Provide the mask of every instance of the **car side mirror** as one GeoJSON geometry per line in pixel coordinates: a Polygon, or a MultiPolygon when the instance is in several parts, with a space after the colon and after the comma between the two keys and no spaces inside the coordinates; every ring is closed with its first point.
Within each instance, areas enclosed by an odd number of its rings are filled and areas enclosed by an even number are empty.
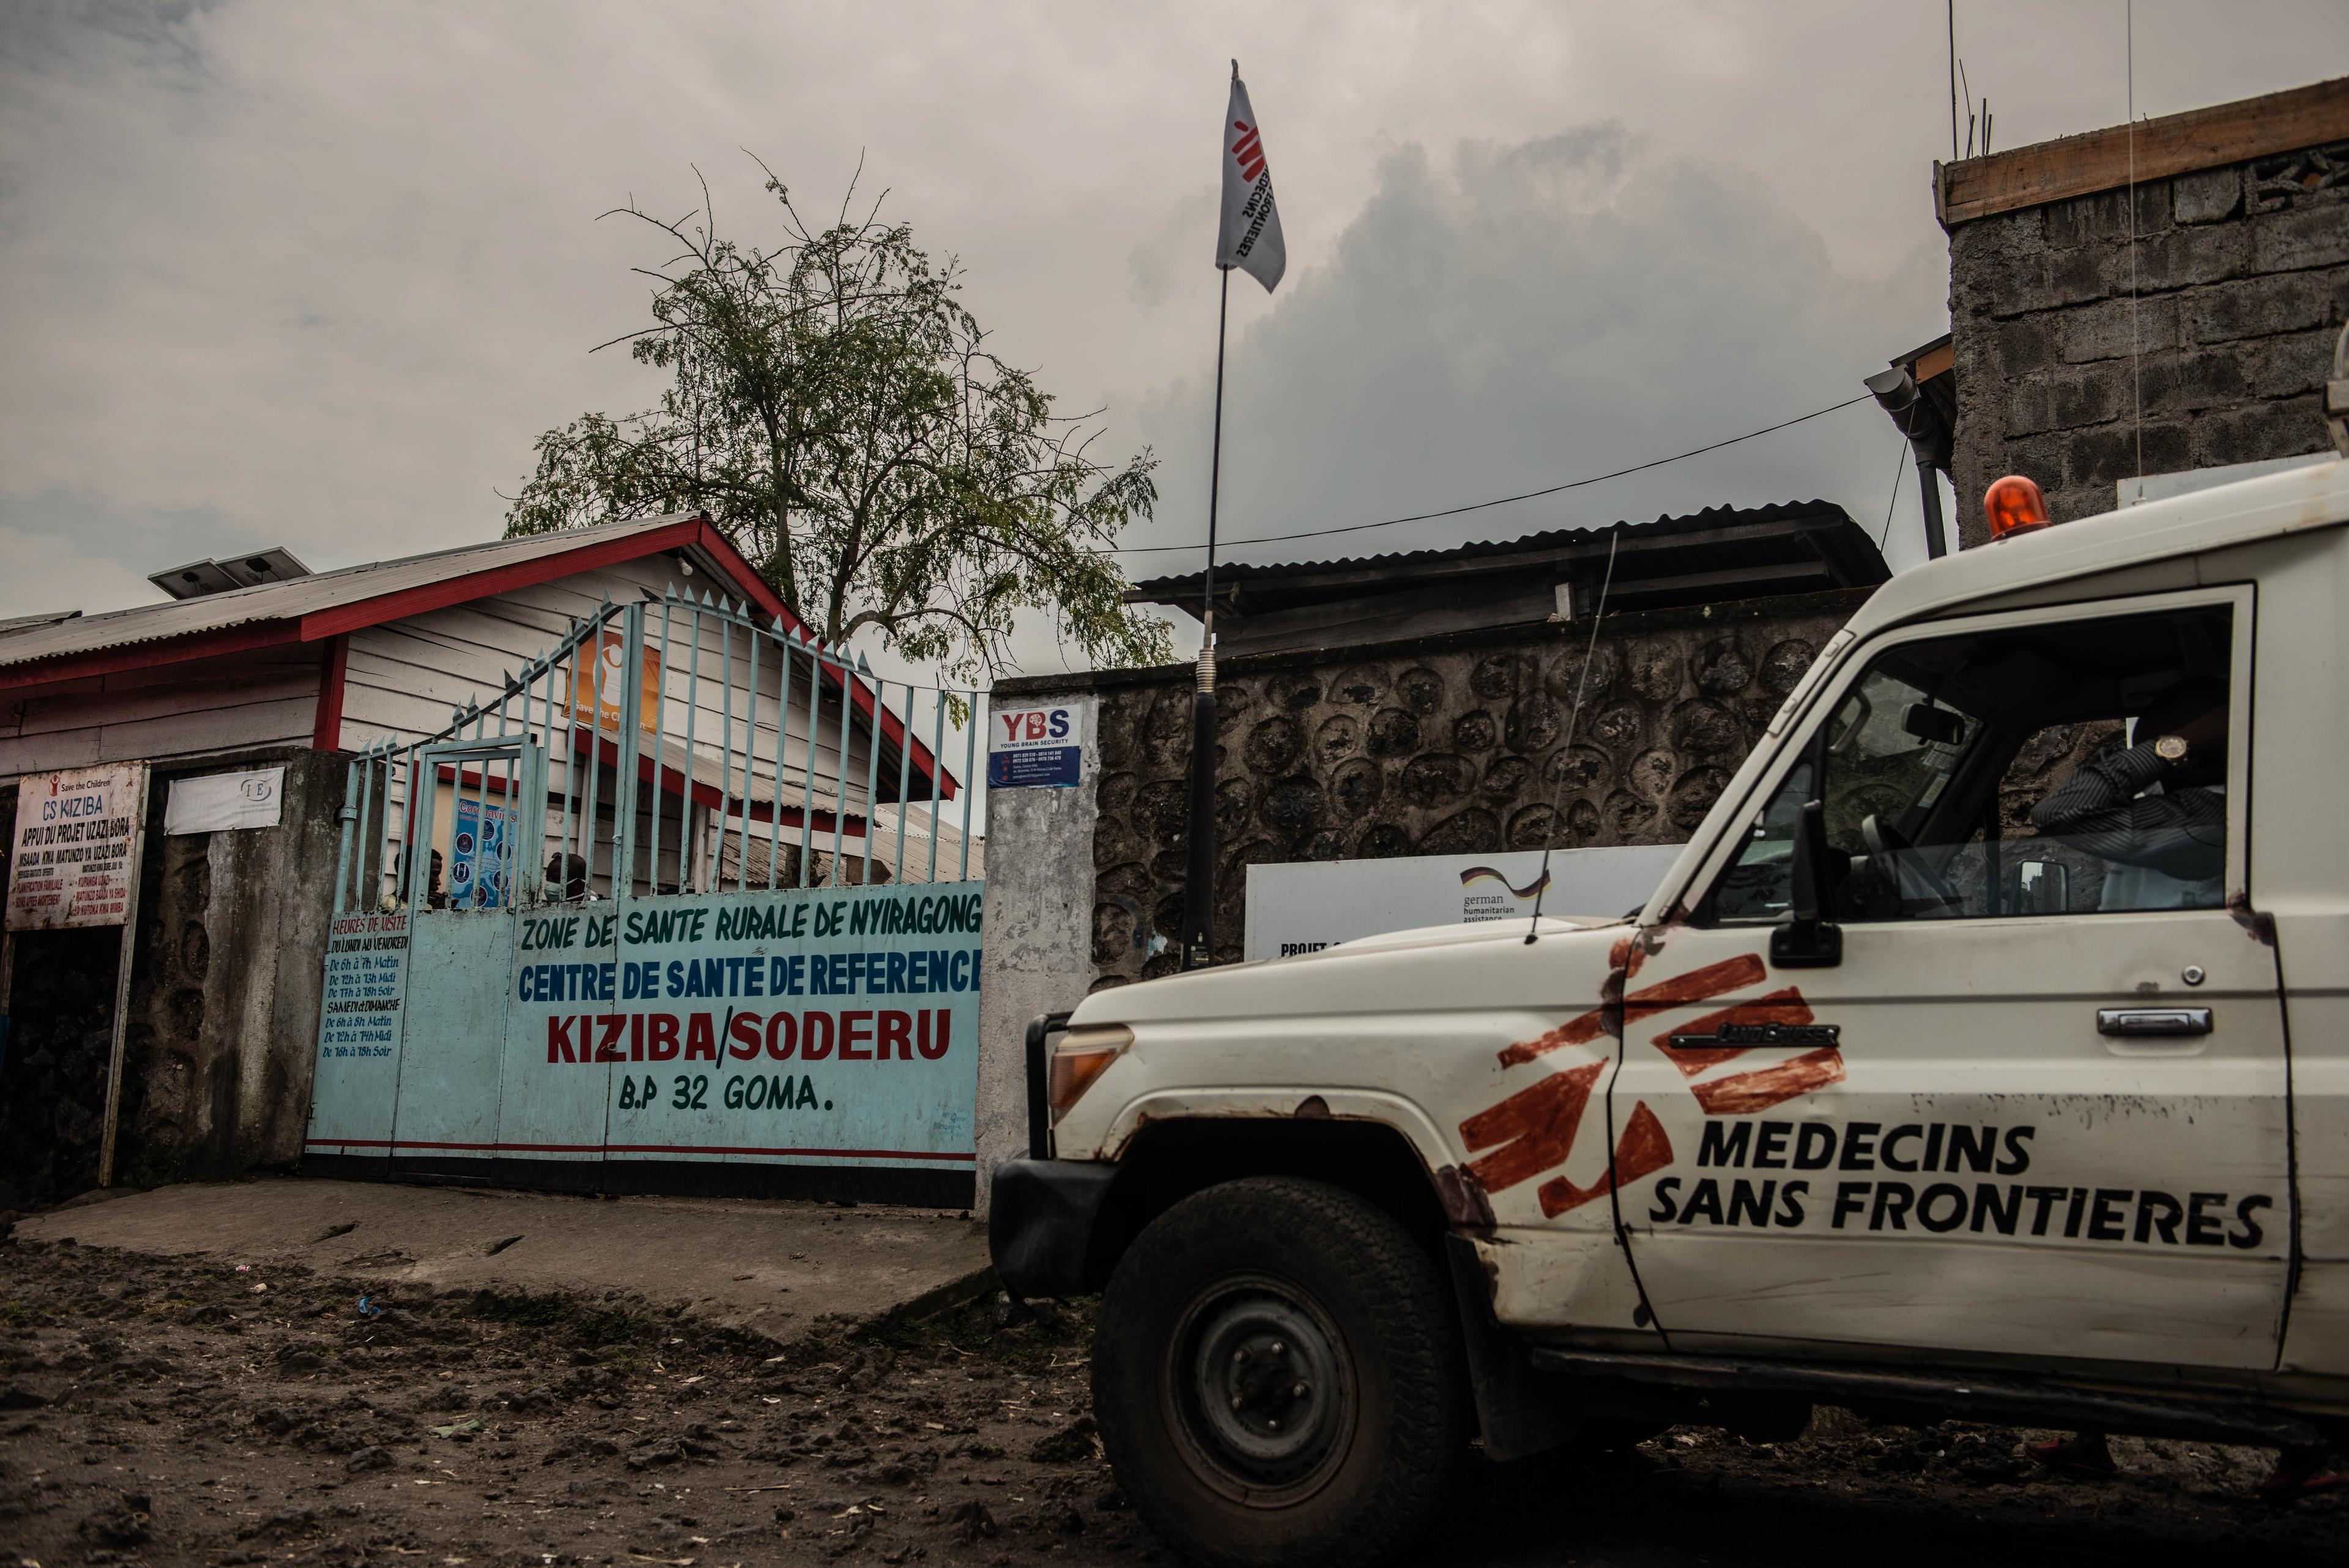
{"type": "Polygon", "coordinates": [[[2068,867],[2057,862],[2025,860],[2011,866],[2006,876],[2005,906],[2008,912],[2018,915],[2064,914],[2069,911],[2068,867]]]}
{"type": "Polygon", "coordinates": [[[1841,928],[1823,919],[1824,891],[1820,881],[1828,858],[1822,802],[1813,799],[1801,808],[1793,842],[1790,888],[1791,922],[1774,929],[1770,947],[1770,962],[1779,968],[1839,967],[1842,954],[1841,928]]]}

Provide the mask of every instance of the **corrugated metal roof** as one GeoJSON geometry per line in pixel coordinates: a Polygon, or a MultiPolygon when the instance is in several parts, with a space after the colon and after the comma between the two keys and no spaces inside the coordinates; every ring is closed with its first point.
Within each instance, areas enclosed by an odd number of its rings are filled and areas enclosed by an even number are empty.
{"type": "MultiPolygon", "coordinates": [[[[1815,499],[1743,509],[1723,505],[1681,516],[1661,516],[1650,523],[1622,522],[1601,527],[1559,529],[1507,540],[1472,542],[1451,547],[1317,561],[1263,565],[1217,563],[1218,583],[1274,580],[1316,574],[1377,569],[1398,574],[1430,565],[1531,553],[1603,542],[1618,531],[1626,541],[1800,519],[1814,521],[1826,530],[1855,525],[1840,505],[1815,499]]],[[[1195,572],[1136,583],[1135,597],[1154,600],[1159,594],[1196,594],[1204,574],[1195,572]]],[[[1886,575],[1878,556],[1875,574],[1860,573],[1864,580],[1881,581],[1886,575]]],[[[1860,537],[1873,556],[1876,548],[1863,533],[1860,537]]]]}
{"type": "Polygon", "coordinates": [[[0,667],[232,628],[256,623],[286,620],[488,570],[526,563],[675,524],[691,514],[678,514],[482,544],[326,571],[296,579],[0,631],[0,667]]]}

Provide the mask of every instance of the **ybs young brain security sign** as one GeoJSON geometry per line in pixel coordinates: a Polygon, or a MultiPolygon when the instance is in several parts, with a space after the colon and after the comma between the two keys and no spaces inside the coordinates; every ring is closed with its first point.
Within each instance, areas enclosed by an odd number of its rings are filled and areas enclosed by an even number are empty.
{"type": "Polygon", "coordinates": [[[1077,710],[1068,705],[993,712],[989,720],[988,781],[989,788],[1045,787],[1073,787],[1081,782],[1081,740],[1077,710]]]}

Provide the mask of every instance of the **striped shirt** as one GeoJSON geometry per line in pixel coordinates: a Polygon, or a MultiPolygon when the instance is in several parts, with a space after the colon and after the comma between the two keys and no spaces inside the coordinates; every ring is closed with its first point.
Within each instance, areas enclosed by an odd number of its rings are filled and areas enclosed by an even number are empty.
{"type": "Polygon", "coordinates": [[[2216,787],[2189,787],[2156,794],[2141,794],[2168,773],[2168,765],[2147,742],[2089,761],[2032,809],[2032,821],[2041,834],[2061,836],[2085,852],[2118,864],[2148,867],[2184,881],[2215,880],[2224,874],[2226,799],[2216,787]]]}

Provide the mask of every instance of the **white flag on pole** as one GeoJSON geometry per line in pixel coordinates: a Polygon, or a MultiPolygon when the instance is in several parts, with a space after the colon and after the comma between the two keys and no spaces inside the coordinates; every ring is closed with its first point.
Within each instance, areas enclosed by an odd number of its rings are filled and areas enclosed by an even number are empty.
{"type": "Polygon", "coordinates": [[[1216,254],[1216,266],[1246,270],[1271,293],[1285,273],[1286,255],[1263,140],[1235,60],[1228,109],[1222,133],[1222,217],[1216,254]]]}

